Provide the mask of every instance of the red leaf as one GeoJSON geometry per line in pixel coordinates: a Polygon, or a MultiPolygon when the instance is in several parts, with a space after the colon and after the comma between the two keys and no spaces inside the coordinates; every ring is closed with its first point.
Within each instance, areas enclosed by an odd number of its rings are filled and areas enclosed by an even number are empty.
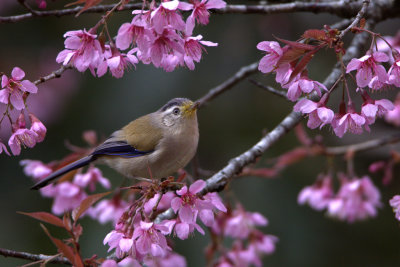
{"type": "Polygon", "coordinates": [[[51,236],[51,235],[45,226],[41,224],[41,226],[46,234],[51,240],[58,249],[60,253],[62,253],[73,265],[77,265],[75,263],[75,257],[73,249],[60,240],[51,236]]]}
{"type": "Polygon", "coordinates": [[[297,42],[281,39],[277,37],[274,36],[277,40],[286,44],[293,48],[295,48],[305,50],[307,51],[315,49],[315,46],[307,44],[297,42]]]}
{"type": "Polygon", "coordinates": [[[320,48],[318,47],[312,51],[310,51],[303,56],[303,57],[296,66],[292,73],[288,82],[289,83],[291,82],[293,78],[297,76],[297,74],[301,73],[305,68],[309,62],[313,57],[315,53],[319,51],[320,48]]]}
{"type": "Polygon", "coordinates": [[[83,200],[79,206],[72,211],[72,219],[75,221],[92,205],[100,199],[105,196],[111,193],[109,192],[104,192],[106,193],[101,193],[93,195],[88,196],[87,198],[83,200]]]}
{"type": "Polygon", "coordinates": [[[67,7],[72,5],[76,5],[80,4],[85,3],[83,8],[78,12],[76,16],[78,16],[83,12],[87,10],[87,9],[96,5],[100,3],[103,0],[77,0],[77,1],[70,3],[64,6],[66,6],[67,7]]]}
{"type": "Polygon", "coordinates": [[[32,217],[38,220],[55,225],[56,226],[65,228],[62,220],[54,215],[46,212],[33,212],[29,213],[23,212],[17,212],[17,213],[32,217]]]}
{"type": "Polygon", "coordinates": [[[312,29],[305,31],[302,37],[307,39],[310,38],[317,40],[324,40],[326,35],[325,31],[316,29],[312,29]]]}
{"type": "Polygon", "coordinates": [[[304,55],[305,51],[306,50],[294,48],[286,46],[287,49],[286,50],[281,57],[277,63],[277,66],[279,66],[282,64],[290,63],[304,55]]]}

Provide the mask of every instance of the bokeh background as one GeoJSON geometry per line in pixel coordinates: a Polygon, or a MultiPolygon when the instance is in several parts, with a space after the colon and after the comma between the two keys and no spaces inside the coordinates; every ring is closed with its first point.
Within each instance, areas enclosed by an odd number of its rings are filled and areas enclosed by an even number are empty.
{"type": "MultiPolygon", "coordinates": [[[[169,73],[148,65],[139,64],[121,79],[115,79],[109,75],[99,78],[72,70],[65,72],[62,77],[39,86],[39,93],[29,99],[32,112],[40,118],[48,128],[47,138],[33,149],[26,149],[17,157],[0,156],[0,247],[34,253],[55,254],[56,250],[37,222],[16,212],[50,211],[51,201],[40,197],[38,192],[28,190],[33,182],[24,175],[18,161],[24,159],[36,159],[46,162],[61,158],[67,154],[66,141],[76,145],[85,145],[81,137],[83,131],[91,129],[105,136],[137,117],[155,110],[173,97],[199,98],[235,73],[239,68],[262,58],[262,53],[256,49],[257,42],[274,39],[272,35],[295,41],[305,30],[336,22],[340,19],[331,15],[318,15],[311,13],[294,14],[268,15],[213,14],[209,25],[195,28],[195,33],[202,34],[204,39],[219,43],[218,47],[208,49],[194,71],[182,68],[169,73]]],[[[368,221],[351,224],[329,219],[322,213],[297,204],[297,195],[303,187],[313,183],[319,173],[325,170],[326,162],[324,158],[310,158],[285,170],[273,179],[246,177],[234,179],[230,187],[234,196],[248,211],[258,211],[268,218],[269,225],[261,229],[266,233],[276,235],[279,239],[276,252],[264,259],[264,266],[398,266],[400,262],[400,228],[388,203],[389,198],[400,192],[399,169],[395,170],[394,181],[388,186],[382,186],[380,174],[371,176],[382,192],[382,206],[377,217],[368,221]]],[[[246,80],[213,101],[199,112],[200,136],[198,159],[202,168],[216,170],[224,167],[228,160],[240,154],[258,141],[265,130],[272,129],[292,108],[293,104],[258,88],[246,80]]],[[[59,68],[54,58],[63,48],[63,35],[66,31],[92,27],[100,19],[100,14],[83,14],[77,18],[73,16],[28,19],[17,23],[1,25],[0,71],[10,73],[15,65],[25,70],[28,79],[34,80],[59,68]]],[[[105,235],[112,229],[111,225],[101,225],[87,217],[82,222],[84,232],[81,241],[84,256],[89,257],[94,254],[105,257],[107,247],[102,244],[105,235]]],[[[197,234],[185,242],[176,240],[176,250],[187,257],[188,266],[205,266],[204,249],[210,237],[197,234]]],[[[330,129],[309,132],[311,136],[322,135],[328,145],[347,144],[385,135],[397,130],[381,121],[372,126],[372,132],[357,136],[349,136],[339,139],[333,135],[330,129]]],[[[264,154],[255,167],[269,166],[269,160],[297,146],[298,142],[293,133],[289,133],[264,154]]],[[[312,79],[323,81],[334,63],[334,54],[326,50],[313,60],[309,72],[312,79]]],[[[366,174],[368,165],[375,160],[388,157],[389,147],[357,154],[355,162],[356,171],[359,176],[366,174]]],[[[26,11],[13,0],[1,0],[0,15],[20,14],[26,11]]],[[[122,12],[113,16],[108,24],[111,32],[115,36],[120,24],[131,20],[131,12],[122,12]]],[[[385,35],[395,35],[400,25],[400,20],[388,20],[378,25],[377,31],[385,35]]],[[[29,262],[0,256],[0,266],[18,266],[29,262]]],[[[108,167],[101,167],[105,176],[118,183],[122,178],[108,167]]],[[[251,77],[266,84],[275,85],[273,77],[258,73],[251,77]]],[[[69,1],[59,1],[54,2],[48,1],[48,8],[61,7],[69,1]]],[[[345,167],[341,158],[337,158],[335,162],[338,171],[343,171],[345,167]]],[[[53,227],[49,227],[54,236],[61,238],[64,234],[53,227]]],[[[1,132],[2,140],[8,140],[8,129],[4,126],[1,132]]],[[[393,98],[397,92],[389,90],[382,95],[393,98]]]]}

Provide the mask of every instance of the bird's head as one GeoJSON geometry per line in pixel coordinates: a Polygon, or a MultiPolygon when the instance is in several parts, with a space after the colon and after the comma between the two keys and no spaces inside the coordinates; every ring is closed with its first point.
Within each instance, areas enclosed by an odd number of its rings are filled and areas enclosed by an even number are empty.
{"type": "Polygon", "coordinates": [[[197,102],[194,102],[186,98],[174,98],[167,103],[158,111],[162,117],[162,121],[165,126],[168,126],[184,124],[191,122],[197,122],[197,116],[196,116],[198,104],[197,102]]]}

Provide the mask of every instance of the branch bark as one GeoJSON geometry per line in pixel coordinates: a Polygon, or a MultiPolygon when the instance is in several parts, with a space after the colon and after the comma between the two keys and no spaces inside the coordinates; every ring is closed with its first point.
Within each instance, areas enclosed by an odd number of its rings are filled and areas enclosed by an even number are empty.
{"type": "Polygon", "coordinates": [[[0,248],[0,255],[2,255],[6,257],[10,257],[23,259],[33,261],[46,261],[50,263],[61,264],[66,264],[71,265],[70,261],[67,258],[63,257],[57,257],[40,254],[33,254],[25,252],[20,252],[7,249],[0,248]]]}

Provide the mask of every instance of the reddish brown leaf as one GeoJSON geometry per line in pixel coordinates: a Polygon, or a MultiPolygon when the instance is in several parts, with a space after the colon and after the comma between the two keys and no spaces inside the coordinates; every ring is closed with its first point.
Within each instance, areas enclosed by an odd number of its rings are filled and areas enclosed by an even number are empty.
{"type": "Polygon", "coordinates": [[[311,29],[306,31],[305,31],[302,37],[307,39],[310,38],[317,40],[324,40],[326,35],[325,32],[326,31],[315,29],[311,29]]]}
{"type": "Polygon", "coordinates": [[[277,66],[279,66],[282,64],[284,64],[292,62],[304,55],[305,51],[306,50],[300,49],[298,49],[286,46],[287,49],[286,50],[281,57],[277,63],[277,66]]]}
{"type": "Polygon", "coordinates": [[[76,254],[75,255],[75,261],[74,259],[75,265],[73,266],[80,267],[84,267],[84,265],[81,257],[78,253],[76,254]]]}
{"type": "Polygon", "coordinates": [[[292,73],[288,82],[289,83],[291,82],[294,77],[295,77],[305,69],[307,65],[313,57],[315,53],[319,51],[320,48],[318,47],[312,51],[310,51],[304,55],[297,65],[296,66],[292,73]]]}
{"type": "Polygon", "coordinates": [[[50,233],[45,226],[41,224],[41,226],[44,231],[48,236],[54,244],[58,249],[60,253],[62,253],[74,266],[75,264],[75,257],[73,249],[60,240],[56,238],[52,237],[50,233]]]}
{"type": "Polygon", "coordinates": [[[358,26],[362,29],[366,28],[365,27],[366,22],[365,18],[361,18],[360,22],[359,23],[360,26],[358,26]]]}
{"type": "Polygon", "coordinates": [[[82,214],[92,205],[100,199],[105,196],[111,193],[109,192],[104,192],[106,193],[101,193],[93,195],[88,196],[87,198],[83,200],[79,206],[72,211],[72,217],[73,221],[77,221],[82,214]]]}
{"type": "Polygon", "coordinates": [[[304,50],[309,51],[315,49],[315,46],[313,45],[306,44],[292,41],[281,39],[277,37],[274,36],[277,40],[290,46],[290,47],[304,50]]]}
{"type": "Polygon", "coordinates": [[[77,0],[77,1],[70,3],[64,6],[66,6],[67,7],[72,5],[76,5],[80,4],[85,3],[83,8],[78,12],[76,16],[78,16],[83,12],[87,10],[87,9],[96,5],[100,3],[103,0],[77,0]]]}
{"type": "Polygon", "coordinates": [[[52,214],[45,212],[33,212],[29,213],[23,212],[17,212],[17,213],[25,215],[47,223],[49,223],[59,227],[64,227],[63,221],[59,218],[52,214]]]}
{"type": "Polygon", "coordinates": [[[70,218],[69,213],[64,213],[63,219],[64,227],[65,227],[67,231],[71,231],[72,230],[72,226],[70,218]]]}

